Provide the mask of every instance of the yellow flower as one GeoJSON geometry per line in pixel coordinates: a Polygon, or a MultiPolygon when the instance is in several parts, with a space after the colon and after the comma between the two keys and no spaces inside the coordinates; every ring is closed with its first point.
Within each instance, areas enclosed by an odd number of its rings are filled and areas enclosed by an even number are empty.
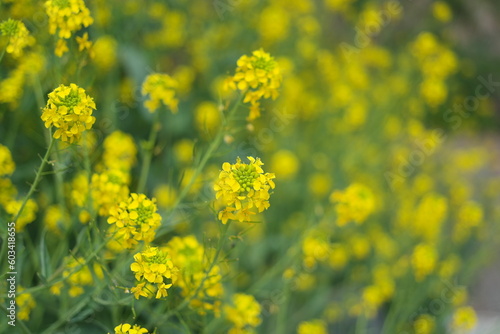
{"type": "Polygon", "coordinates": [[[482,208],[480,204],[472,201],[468,201],[461,206],[458,212],[457,222],[454,227],[453,234],[453,240],[457,242],[462,242],[471,236],[471,229],[478,226],[482,223],[484,214],[482,208]]]}
{"type": "Polygon", "coordinates": [[[337,215],[337,223],[339,226],[343,226],[349,222],[353,221],[359,224],[364,222],[367,218],[375,209],[375,198],[372,191],[367,187],[361,184],[354,183],[343,191],[336,191],[330,196],[330,200],[336,203],[335,208],[337,215]]]}
{"type": "Polygon", "coordinates": [[[233,296],[232,300],[234,306],[226,305],[224,308],[226,318],[233,324],[233,328],[228,333],[240,333],[245,330],[250,330],[260,325],[261,321],[260,312],[261,314],[261,307],[254,297],[250,295],[238,293],[233,296]]]}
{"type": "Polygon", "coordinates": [[[155,297],[158,299],[168,295],[167,291],[177,279],[178,272],[179,268],[175,267],[167,252],[161,250],[157,247],[152,247],[148,246],[143,252],[137,253],[134,256],[135,262],[131,264],[130,269],[135,273],[135,277],[137,281],[136,286],[130,290],[138,300],[140,295],[150,298],[156,293],[155,297]]]}
{"type": "Polygon", "coordinates": [[[298,327],[297,332],[299,334],[327,334],[327,328],[326,324],[323,320],[315,319],[317,320],[305,321],[300,323],[298,327]]]}
{"type": "Polygon", "coordinates": [[[10,151],[7,147],[0,144],[0,177],[7,176],[13,173],[15,169],[15,164],[12,158],[11,152],[10,151]]]}
{"type": "Polygon", "coordinates": [[[0,22],[0,31],[2,35],[8,37],[9,41],[6,50],[7,53],[12,54],[13,57],[17,58],[22,56],[24,48],[32,45],[35,43],[35,39],[30,34],[23,22],[17,20],[10,19],[0,22]]]}
{"type": "Polygon", "coordinates": [[[69,51],[69,49],[65,40],[61,39],[60,38],[57,42],[55,50],[55,55],[59,57],[62,57],[64,54],[65,53],[69,51]]]}
{"type": "Polygon", "coordinates": [[[157,198],[157,202],[159,207],[162,208],[168,208],[172,207],[175,203],[177,196],[177,191],[173,188],[170,186],[166,184],[162,184],[155,188],[154,193],[155,198],[157,198]]]}
{"type": "Polygon", "coordinates": [[[92,201],[100,216],[108,216],[111,208],[117,203],[127,200],[129,193],[128,185],[130,181],[129,175],[117,169],[112,170],[107,170],[101,173],[92,175],[90,188],[91,188],[92,201]]]}
{"type": "Polygon", "coordinates": [[[14,200],[17,194],[17,190],[10,179],[8,178],[4,178],[0,177],[0,189],[2,189],[0,192],[0,206],[4,206],[4,207],[9,203],[14,200]]]}
{"type": "Polygon", "coordinates": [[[304,258],[303,261],[305,268],[313,268],[316,264],[317,261],[321,261],[326,260],[329,254],[330,250],[330,246],[323,233],[322,237],[322,231],[314,230],[310,235],[306,236],[302,243],[302,249],[304,258]]]}
{"type": "Polygon", "coordinates": [[[160,102],[169,107],[173,113],[177,112],[178,101],[175,97],[175,90],[178,85],[175,79],[166,74],[154,73],[147,76],[142,86],[142,95],[149,95],[150,99],[145,102],[145,107],[151,112],[155,111],[160,107],[160,102]]]}
{"type": "Polygon", "coordinates": [[[148,243],[154,240],[156,230],[160,225],[161,221],[161,217],[157,212],[156,199],[149,199],[143,194],[132,193],[127,200],[121,202],[109,210],[110,216],[107,221],[111,226],[108,233],[113,236],[113,241],[121,245],[122,248],[127,249],[134,248],[140,240],[148,243]]]}
{"type": "Polygon", "coordinates": [[[417,317],[413,324],[415,334],[433,334],[436,326],[435,323],[435,318],[427,314],[424,314],[417,317]]]}
{"type": "Polygon", "coordinates": [[[434,247],[427,244],[420,244],[415,247],[412,257],[412,264],[416,280],[420,282],[426,277],[434,271],[438,259],[438,255],[434,247]]]}
{"type": "Polygon", "coordinates": [[[57,33],[59,38],[63,39],[67,39],[71,37],[72,33],[78,31],[83,27],[87,27],[93,23],[93,20],[88,9],[83,0],[49,0],[44,3],[46,12],[49,18],[49,32],[53,35],[57,33]]]}
{"type": "Polygon", "coordinates": [[[70,223],[70,218],[66,210],[59,205],[50,205],[46,210],[44,218],[44,223],[48,230],[58,235],[68,227],[70,223]]]}
{"type": "Polygon", "coordinates": [[[119,169],[128,172],[133,167],[136,162],[137,148],[132,136],[123,132],[117,130],[108,135],[105,139],[103,145],[104,149],[103,160],[105,166],[110,169],[119,169]]]}
{"type": "Polygon", "coordinates": [[[27,292],[23,294],[24,288],[20,286],[19,286],[18,290],[18,294],[16,296],[15,300],[17,305],[18,311],[17,315],[18,319],[26,321],[27,320],[29,320],[30,313],[32,309],[36,306],[36,302],[31,294],[27,292]]]}
{"type": "Polygon", "coordinates": [[[433,3],[432,8],[433,14],[436,19],[440,21],[445,23],[450,21],[452,17],[452,12],[448,4],[442,1],[437,1],[433,3]]]}
{"type": "Polygon", "coordinates": [[[114,334],[148,334],[148,330],[138,325],[133,325],[133,326],[127,323],[123,324],[121,324],[115,327],[114,330],[114,334]]]}
{"type": "MultiPolygon", "coordinates": [[[[16,223],[16,231],[20,232],[24,231],[24,227],[28,224],[33,222],[36,218],[36,213],[38,210],[38,205],[33,199],[29,199],[26,203],[22,213],[19,217],[16,223]]],[[[5,205],[5,211],[14,217],[18,214],[22,204],[22,201],[12,200],[5,205]]]]}
{"type": "Polygon", "coordinates": [[[455,312],[453,316],[453,328],[457,330],[463,330],[467,331],[473,329],[476,325],[477,321],[477,317],[475,312],[472,307],[459,307],[455,312]]]}
{"type": "Polygon", "coordinates": [[[260,100],[270,98],[275,99],[279,96],[278,89],[281,84],[282,78],[279,66],[275,59],[261,49],[252,53],[252,56],[245,55],[239,58],[235,75],[226,79],[226,89],[238,90],[244,93],[244,103],[250,103],[250,113],[246,120],[252,121],[260,116],[260,100]]]}
{"type": "Polygon", "coordinates": [[[296,155],[292,152],[287,150],[280,150],[274,154],[271,161],[271,165],[272,169],[280,176],[280,179],[293,179],[297,173],[300,166],[300,162],[296,155]]]}
{"type": "Polygon", "coordinates": [[[85,32],[81,37],[79,36],[76,37],[76,40],[79,46],[79,50],[80,52],[86,50],[84,49],[91,50],[92,44],[92,42],[88,39],[89,37],[87,32],[85,32]]]}
{"type": "Polygon", "coordinates": [[[270,191],[275,188],[275,184],[273,180],[276,176],[272,173],[265,173],[261,167],[263,164],[259,158],[247,157],[251,164],[244,164],[239,157],[235,164],[224,163],[218,179],[213,187],[216,192],[216,199],[220,200],[226,208],[219,212],[218,217],[224,225],[229,220],[237,220],[241,222],[251,222],[252,216],[269,208],[270,191]]]}
{"type": "Polygon", "coordinates": [[[221,116],[217,106],[215,103],[206,101],[207,102],[203,102],[196,107],[195,114],[195,118],[196,126],[199,132],[203,135],[208,137],[214,134],[216,129],[221,125],[221,116]]]}
{"type": "Polygon", "coordinates": [[[110,36],[103,36],[97,39],[93,47],[93,61],[97,66],[99,70],[107,71],[115,65],[117,61],[117,46],[118,44],[116,40],[110,36]]]}
{"type": "Polygon", "coordinates": [[[195,144],[193,140],[188,139],[184,139],[179,141],[173,146],[174,153],[176,157],[181,164],[187,165],[191,163],[193,159],[194,150],[195,144]]]}
{"type": "Polygon", "coordinates": [[[43,110],[41,117],[47,128],[53,126],[57,128],[53,136],[57,139],[61,138],[62,141],[72,143],[79,140],[82,132],[91,128],[95,121],[95,117],[92,116],[93,109],[96,109],[93,99],[86,94],[84,89],[74,84],[70,84],[70,86],[61,85],[48,95],[49,98],[46,106],[43,110]]]}

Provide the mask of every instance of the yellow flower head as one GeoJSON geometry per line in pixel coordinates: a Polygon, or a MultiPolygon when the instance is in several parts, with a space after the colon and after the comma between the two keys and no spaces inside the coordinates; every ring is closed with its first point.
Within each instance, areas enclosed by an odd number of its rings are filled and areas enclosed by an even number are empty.
{"type": "Polygon", "coordinates": [[[278,89],[281,85],[282,77],[278,63],[267,53],[261,49],[253,52],[251,56],[243,55],[237,62],[237,67],[235,75],[227,79],[226,83],[226,87],[233,90],[239,90],[245,94],[243,103],[250,102],[250,113],[247,120],[252,121],[260,116],[260,100],[270,98],[275,99],[279,96],[278,89]]]}
{"type": "Polygon", "coordinates": [[[446,2],[442,1],[437,1],[433,3],[432,8],[433,16],[438,20],[445,23],[450,21],[452,18],[452,12],[449,6],[446,2]]]}
{"type": "Polygon", "coordinates": [[[156,230],[160,225],[161,221],[161,217],[157,212],[156,199],[149,199],[143,194],[132,193],[127,200],[121,202],[109,210],[110,216],[107,221],[111,226],[109,230],[110,235],[114,235],[113,240],[121,245],[125,249],[130,249],[136,246],[139,241],[150,242],[154,239],[156,230]]]}
{"type": "Polygon", "coordinates": [[[412,255],[412,259],[411,259],[415,277],[417,281],[421,281],[435,270],[438,257],[435,247],[431,246],[427,244],[420,244],[415,247],[412,255]]]}
{"type": "Polygon", "coordinates": [[[300,334],[326,334],[327,332],[327,328],[326,323],[322,320],[316,319],[318,320],[305,321],[300,323],[298,327],[297,333],[300,334]]]}
{"type": "Polygon", "coordinates": [[[45,2],[46,12],[49,18],[49,32],[53,35],[57,33],[59,38],[63,39],[67,39],[71,37],[72,33],[78,31],[83,27],[87,27],[93,23],[93,19],[90,15],[90,11],[85,5],[84,0],[49,0],[45,2]]]}
{"type": "Polygon", "coordinates": [[[41,117],[47,128],[54,125],[57,129],[53,135],[56,139],[61,138],[62,141],[72,143],[80,139],[82,132],[91,128],[95,121],[95,117],[92,116],[92,111],[96,109],[93,99],[87,95],[84,89],[74,84],[70,84],[70,86],[61,85],[48,95],[49,98],[46,106],[43,110],[41,117]]]}
{"type": "Polygon", "coordinates": [[[23,293],[24,289],[23,287],[19,286],[18,291],[18,293],[15,299],[18,309],[18,313],[17,315],[18,319],[23,320],[29,320],[30,313],[32,309],[36,306],[36,303],[33,297],[29,292],[23,293]]]}
{"type": "MultiPolygon", "coordinates": [[[[23,210],[16,223],[16,231],[20,232],[24,231],[24,227],[28,224],[33,222],[36,218],[36,213],[38,210],[38,205],[33,199],[29,199],[26,204],[23,210]]],[[[22,201],[12,200],[5,205],[5,211],[14,217],[17,215],[22,205],[22,201]]]]}
{"type": "Polygon", "coordinates": [[[12,158],[10,150],[7,147],[0,144],[0,177],[7,176],[13,173],[15,169],[15,164],[12,158]]]}
{"type": "Polygon", "coordinates": [[[130,135],[120,131],[114,131],[106,137],[103,144],[104,148],[103,159],[104,164],[107,168],[114,169],[120,169],[124,171],[130,171],[136,162],[137,149],[133,137],[130,135]]]}
{"type": "Polygon", "coordinates": [[[477,318],[476,313],[472,307],[465,306],[457,309],[453,316],[453,328],[457,330],[469,331],[475,327],[477,322],[477,318]]]}
{"type": "Polygon", "coordinates": [[[198,105],[195,110],[195,120],[196,126],[199,132],[205,137],[209,137],[215,133],[215,131],[221,123],[221,117],[220,113],[216,104],[212,102],[205,101],[198,105]]]}
{"type": "Polygon", "coordinates": [[[106,71],[110,69],[116,64],[117,60],[117,48],[118,44],[116,40],[110,36],[102,36],[96,40],[92,50],[93,52],[93,61],[97,66],[99,70],[106,71]]]}
{"type": "Polygon", "coordinates": [[[115,327],[114,330],[114,334],[147,334],[149,333],[147,329],[143,328],[138,325],[133,325],[133,326],[127,323],[123,324],[121,324],[115,327]]]}
{"type": "Polygon", "coordinates": [[[23,22],[17,20],[9,19],[0,23],[0,31],[2,35],[8,37],[9,41],[6,50],[6,52],[12,55],[17,58],[21,56],[25,47],[30,46],[34,44],[35,40],[30,34],[23,22]]]}
{"type": "Polygon", "coordinates": [[[101,173],[92,175],[91,182],[91,189],[92,201],[99,215],[104,216],[109,215],[110,209],[118,202],[124,201],[128,198],[129,192],[128,184],[130,180],[130,176],[118,169],[110,169],[101,173]]]}
{"type": "Polygon", "coordinates": [[[46,210],[44,218],[44,223],[48,230],[58,235],[60,235],[62,231],[66,230],[71,222],[70,217],[65,208],[58,205],[50,205],[46,210]]]}
{"type": "Polygon", "coordinates": [[[335,208],[337,215],[337,225],[342,226],[352,221],[359,224],[364,222],[367,218],[375,209],[375,198],[372,191],[367,187],[361,184],[354,183],[343,191],[336,191],[331,195],[330,200],[336,203],[335,208]]]}
{"type": "Polygon", "coordinates": [[[226,224],[228,220],[237,220],[241,222],[253,220],[251,216],[266,210],[269,206],[270,191],[275,188],[275,184],[273,180],[276,176],[272,173],[265,173],[261,167],[263,164],[259,158],[247,157],[250,162],[249,164],[242,163],[241,159],[237,158],[236,164],[224,163],[218,179],[213,187],[216,192],[216,198],[221,201],[226,208],[220,211],[218,216],[222,223],[226,224]]]}
{"type": "Polygon", "coordinates": [[[12,201],[14,201],[17,194],[17,189],[9,178],[4,178],[0,177],[0,189],[2,189],[2,191],[0,191],[0,206],[6,207],[5,206],[12,201]]]}
{"type": "Polygon", "coordinates": [[[435,319],[432,315],[424,314],[417,317],[413,324],[414,330],[416,334],[430,334],[434,333],[436,325],[435,323],[435,319]]]}
{"type": "Polygon", "coordinates": [[[142,95],[149,95],[150,99],[145,102],[145,107],[151,112],[157,111],[161,103],[170,108],[174,114],[177,112],[178,101],[175,96],[175,90],[178,85],[177,81],[168,75],[159,73],[154,73],[148,76],[147,76],[142,86],[142,95]]]}
{"type": "Polygon", "coordinates": [[[228,333],[239,333],[246,329],[252,329],[260,325],[261,321],[260,312],[261,314],[261,307],[254,297],[250,295],[238,293],[233,296],[233,306],[225,305],[224,310],[227,319],[233,324],[233,328],[228,333]]]}
{"type": "Polygon", "coordinates": [[[159,249],[158,247],[150,247],[148,246],[145,251],[138,253],[134,255],[135,262],[131,264],[130,269],[135,273],[135,277],[137,281],[136,286],[130,290],[138,300],[140,295],[151,299],[154,296],[158,299],[168,295],[167,291],[177,279],[178,272],[178,268],[175,267],[167,252],[159,249]]]}

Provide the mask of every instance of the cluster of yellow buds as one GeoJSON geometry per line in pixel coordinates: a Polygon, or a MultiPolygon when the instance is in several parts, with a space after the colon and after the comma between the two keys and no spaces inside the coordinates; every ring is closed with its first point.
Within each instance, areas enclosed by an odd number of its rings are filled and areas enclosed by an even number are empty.
{"type": "Polygon", "coordinates": [[[177,279],[178,269],[172,262],[167,252],[161,250],[157,247],[147,247],[145,251],[138,253],[134,255],[135,262],[131,264],[130,269],[135,273],[135,277],[137,281],[135,286],[131,290],[137,300],[141,296],[151,298],[154,296],[159,299],[168,295],[167,291],[177,279]]]}
{"type": "Polygon", "coordinates": [[[224,163],[218,179],[214,186],[216,193],[216,198],[221,201],[225,208],[219,212],[218,217],[225,225],[228,220],[237,220],[241,222],[248,222],[252,221],[252,216],[269,208],[270,191],[275,187],[274,179],[275,175],[272,173],[264,173],[262,166],[263,164],[259,158],[247,157],[250,162],[249,164],[242,163],[241,159],[237,158],[236,164],[224,163]]]}
{"type": "Polygon", "coordinates": [[[243,55],[237,62],[237,67],[235,75],[226,80],[226,88],[228,89],[241,91],[244,95],[243,103],[250,103],[250,113],[247,120],[252,121],[260,116],[260,100],[270,98],[275,99],[279,96],[278,89],[281,84],[282,78],[279,66],[275,59],[261,49],[253,52],[251,56],[243,55]]]}

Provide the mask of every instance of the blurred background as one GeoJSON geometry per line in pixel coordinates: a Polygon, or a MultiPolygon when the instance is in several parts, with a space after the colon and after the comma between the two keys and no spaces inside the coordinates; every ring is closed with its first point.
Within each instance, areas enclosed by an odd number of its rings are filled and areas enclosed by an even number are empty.
{"type": "MultiPolygon", "coordinates": [[[[177,83],[178,113],[161,110],[159,131],[144,193],[155,198],[164,221],[154,242],[161,245],[176,236],[194,235],[208,247],[219,231],[213,188],[223,162],[234,162],[237,157],[260,156],[265,171],[277,174],[270,209],[258,216],[262,224],[237,223],[223,264],[225,297],[239,290],[254,295],[262,307],[262,324],[255,330],[259,333],[322,333],[307,322],[317,319],[328,333],[385,333],[389,334],[472,333],[500,333],[500,223],[500,37],[500,1],[324,0],[170,0],[85,0],[93,23],[74,29],[67,39],[52,33],[45,0],[2,0],[0,23],[10,18],[22,21],[33,38],[19,57],[5,52],[0,63],[0,143],[9,149],[17,169],[9,177],[19,196],[3,188],[0,216],[7,221],[13,216],[8,204],[26,194],[49,138],[39,117],[48,93],[61,84],[76,83],[96,100],[96,122],[90,132],[91,173],[99,173],[106,138],[118,130],[131,135],[139,153],[127,186],[135,192],[154,115],[145,108],[141,85],[149,73],[168,73],[177,83]],[[236,103],[238,92],[225,90],[224,81],[236,72],[238,59],[260,49],[270,54],[279,66],[282,79],[278,98],[262,100],[260,118],[248,122],[249,104],[243,104],[230,124],[225,124],[228,108],[236,103]],[[224,138],[199,174],[198,166],[220,132],[224,138]],[[451,284],[452,298],[444,300],[442,294],[451,284]],[[175,200],[186,191],[181,204],[175,200]]],[[[55,166],[64,173],[46,176],[34,198],[36,204],[23,232],[32,237],[36,249],[46,233],[51,239],[48,249],[54,269],[61,265],[63,256],[80,243],[84,227],[80,208],[71,197],[84,163],[80,143],[70,149],[63,145],[55,166]],[[71,215],[49,224],[47,213],[52,205],[62,205],[71,215]],[[63,249],[55,246],[61,240],[65,240],[63,249]]],[[[70,320],[65,325],[87,332],[114,328],[108,318],[130,313],[130,304],[115,304],[87,286],[85,292],[105,305],[104,311],[91,304],[83,317],[70,320]]],[[[26,323],[29,328],[46,328],[61,317],[60,313],[39,308],[46,303],[56,309],[63,305],[47,289],[32,292],[36,305],[26,323]]],[[[191,315],[193,333],[204,333],[203,324],[216,323],[207,332],[222,333],[228,330],[211,315],[191,315]]],[[[41,286],[38,266],[27,259],[20,284],[27,288],[41,286]]],[[[129,260],[123,256],[104,264],[114,275],[126,277],[129,260]]],[[[159,318],[145,302],[137,319],[153,328],[159,318]]],[[[95,215],[95,226],[106,226],[106,217],[95,215]]],[[[5,49],[10,37],[3,31],[0,47],[5,49]]],[[[168,332],[170,324],[158,325],[159,333],[168,332]]],[[[65,296],[66,305],[76,305],[76,300],[65,296]]]]}

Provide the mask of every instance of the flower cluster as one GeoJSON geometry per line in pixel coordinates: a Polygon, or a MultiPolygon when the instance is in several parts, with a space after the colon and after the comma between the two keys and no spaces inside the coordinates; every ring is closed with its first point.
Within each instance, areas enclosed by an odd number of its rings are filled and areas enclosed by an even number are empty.
{"type": "Polygon", "coordinates": [[[110,225],[109,234],[113,236],[110,247],[114,249],[132,249],[141,241],[148,243],[154,240],[156,230],[160,225],[161,221],[161,217],[157,212],[156,199],[149,199],[143,194],[132,193],[127,200],[121,202],[110,209],[109,212],[110,216],[107,221],[110,225]]]}
{"type": "Polygon", "coordinates": [[[76,297],[84,293],[84,286],[92,286],[95,282],[94,278],[103,279],[104,276],[102,267],[97,263],[95,263],[91,266],[87,264],[84,258],[80,257],[67,256],[65,259],[65,269],[63,272],[64,281],[59,281],[50,288],[51,293],[55,295],[60,295],[61,291],[65,284],[69,285],[69,290],[68,292],[71,297],[76,297]]]}
{"type": "Polygon", "coordinates": [[[170,240],[165,248],[172,257],[172,261],[176,267],[180,268],[179,275],[179,279],[176,284],[181,288],[183,297],[191,299],[190,306],[198,310],[199,314],[204,314],[208,311],[213,311],[217,316],[220,312],[221,299],[224,291],[222,284],[222,278],[219,265],[213,265],[209,273],[208,271],[209,264],[205,259],[205,250],[193,234],[185,237],[175,237],[170,240]]]}
{"type": "Polygon", "coordinates": [[[359,224],[364,222],[367,218],[375,209],[375,199],[371,190],[362,184],[354,183],[349,186],[343,191],[334,191],[330,197],[330,200],[335,203],[335,210],[337,214],[337,223],[339,226],[343,226],[350,222],[354,222],[359,224]]]}
{"type": "Polygon", "coordinates": [[[131,325],[127,323],[123,324],[121,324],[115,327],[114,330],[114,334],[147,334],[149,333],[147,329],[142,327],[138,325],[131,325]]]}
{"type": "Polygon", "coordinates": [[[79,30],[83,27],[87,27],[93,23],[93,19],[90,15],[90,11],[86,6],[83,0],[49,0],[45,2],[46,12],[49,18],[49,32],[53,35],[57,34],[59,38],[56,48],[56,55],[60,57],[68,50],[67,44],[65,40],[70,38],[73,33],[79,30]]]}
{"type": "Polygon", "coordinates": [[[412,46],[412,51],[418,62],[423,78],[420,88],[421,94],[424,100],[432,107],[436,107],[444,103],[448,95],[448,91],[446,79],[454,73],[458,67],[458,62],[455,54],[445,46],[439,43],[438,39],[432,33],[426,32],[422,32],[415,41],[412,46]]]}
{"type": "Polygon", "coordinates": [[[15,164],[12,158],[12,156],[10,150],[5,146],[0,144],[0,177],[8,176],[14,172],[15,168],[15,164]]]}
{"type": "Polygon", "coordinates": [[[129,190],[128,186],[130,179],[129,175],[118,169],[108,169],[101,173],[96,173],[92,175],[90,187],[91,191],[92,201],[100,216],[108,216],[110,213],[110,209],[117,203],[124,201],[126,201],[129,195],[129,190]]]}
{"type": "Polygon", "coordinates": [[[476,313],[472,307],[466,306],[458,308],[455,312],[453,316],[453,321],[452,326],[455,330],[460,331],[469,331],[473,329],[476,325],[477,321],[477,317],[476,313]]]}
{"type": "Polygon", "coordinates": [[[233,90],[239,90],[245,94],[243,103],[250,102],[250,113],[247,120],[252,121],[260,116],[260,100],[270,98],[275,99],[279,96],[278,89],[281,84],[282,78],[279,66],[275,59],[261,49],[253,52],[251,56],[244,55],[237,60],[237,67],[235,75],[227,79],[226,83],[226,87],[233,90]]]}
{"type": "Polygon", "coordinates": [[[46,60],[42,53],[36,52],[30,52],[28,53],[24,53],[23,56],[18,59],[18,65],[6,75],[4,79],[0,81],[0,90],[3,94],[0,94],[0,103],[7,103],[10,105],[11,111],[18,107],[23,95],[23,88],[26,83],[31,81],[34,77],[42,72],[45,67],[46,60]]]}
{"type": "Polygon", "coordinates": [[[146,108],[151,112],[155,112],[160,107],[160,103],[162,103],[170,108],[172,112],[176,113],[177,111],[178,100],[175,96],[175,90],[178,85],[177,81],[167,74],[158,73],[154,73],[147,76],[142,86],[142,95],[149,95],[149,99],[144,103],[146,108]]]}
{"type": "MultiPolygon", "coordinates": [[[[30,198],[26,203],[26,204],[21,214],[18,218],[16,224],[16,231],[19,232],[23,231],[26,225],[33,222],[36,218],[36,213],[38,210],[38,205],[36,201],[30,198]]],[[[5,205],[5,211],[13,217],[15,217],[18,213],[21,208],[23,200],[18,200],[12,199],[14,200],[8,201],[5,205]]]]}
{"type": "Polygon", "coordinates": [[[36,305],[35,299],[33,298],[32,294],[28,292],[24,292],[25,289],[23,287],[19,286],[18,291],[18,293],[15,298],[18,310],[19,310],[17,315],[18,319],[23,320],[29,320],[30,315],[31,311],[36,305]]]}
{"type": "Polygon", "coordinates": [[[252,215],[262,212],[269,207],[270,190],[275,188],[275,184],[273,180],[276,176],[272,173],[264,173],[262,166],[263,164],[259,158],[247,157],[250,162],[249,164],[242,163],[239,157],[234,165],[226,162],[222,166],[222,170],[214,186],[216,193],[216,198],[221,201],[225,208],[219,212],[218,217],[224,225],[229,220],[237,220],[241,222],[248,222],[252,221],[252,215]]]}
{"type": "Polygon", "coordinates": [[[48,95],[49,98],[46,106],[43,110],[41,117],[47,128],[53,126],[57,128],[53,136],[57,139],[61,138],[62,141],[72,143],[79,140],[83,132],[91,128],[95,121],[95,117],[92,116],[92,112],[97,108],[92,98],[87,95],[84,89],[74,84],[70,84],[70,86],[61,85],[48,95]]]}
{"type": "Polygon", "coordinates": [[[228,334],[247,333],[260,325],[261,321],[260,312],[261,314],[261,307],[253,296],[241,293],[238,293],[233,296],[232,300],[234,306],[226,305],[224,308],[226,318],[232,323],[233,327],[229,330],[228,334]]]}
{"type": "Polygon", "coordinates": [[[167,291],[177,279],[178,271],[179,269],[174,265],[167,252],[162,250],[157,247],[152,247],[148,246],[145,251],[138,253],[134,255],[135,262],[131,264],[130,269],[135,273],[135,277],[137,281],[135,286],[131,290],[137,300],[141,296],[149,298],[155,298],[159,299],[168,295],[167,291]]]}
{"type": "Polygon", "coordinates": [[[432,273],[436,266],[438,259],[438,255],[434,247],[430,245],[426,244],[420,244],[416,246],[412,255],[412,264],[414,271],[415,278],[419,282],[426,278],[430,274],[432,273]]]}
{"type": "Polygon", "coordinates": [[[24,47],[33,45],[35,41],[34,37],[30,35],[30,34],[23,22],[17,20],[11,19],[0,22],[0,31],[2,35],[8,37],[9,41],[6,50],[7,53],[12,54],[13,57],[17,58],[22,56],[24,47]]]}

